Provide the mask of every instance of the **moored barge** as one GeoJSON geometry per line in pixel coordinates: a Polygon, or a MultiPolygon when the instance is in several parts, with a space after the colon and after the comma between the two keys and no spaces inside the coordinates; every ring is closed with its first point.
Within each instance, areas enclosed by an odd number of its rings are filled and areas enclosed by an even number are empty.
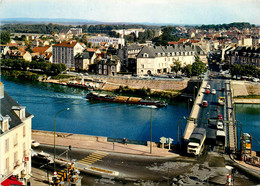
{"type": "Polygon", "coordinates": [[[165,101],[161,102],[157,100],[148,100],[136,97],[120,96],[112,96],[105,94],[100,94],[96,92],[91,92],[87,94],[86,98],[89,100],[94,100],[105,101],[112,102],[125,103],[129,104],[144,105],[160,107],[166,107],[167,105],[167,103],[165,101]]]}

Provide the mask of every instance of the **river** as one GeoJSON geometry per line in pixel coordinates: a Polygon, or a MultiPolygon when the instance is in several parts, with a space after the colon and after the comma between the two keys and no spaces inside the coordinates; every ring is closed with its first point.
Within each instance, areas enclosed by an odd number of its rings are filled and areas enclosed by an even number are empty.
{"type": "MultiPolygon", "coordinates": [[[[84,98],[88,91],[54,84],[37,82],[24,82],[20,80],[9,79],[2,76],[2,81],[5,85],[5,89],[9,95],[13,97],[20,105],[26,106],[27,111],[34,115],[32,123],[32,129],[41,130],[53,131],[55,114],[62,109],[67,108],[71,110],[62,112],[57,116],[56,123],[56,131],[62,132],[82,134],[122,139],[125,136],[128,140],[145,141],[150,141],[150,136],[151,114],[152,120],[153,141],[159,142],[161,136],[173,138],[175,144],[177,140],[177,122],[179,117],[187,115],[187,103],[176,101],[170,104],[165,108],[152,109],[148,107],[115,103],[99,102],[89,102],[84,98]]],[[[259,137],[260,131],[260,105],[238,104],[236,107],[236,118],[242,123],[243,131],[252,134],[253,138],[253,150],[260,151],[259,137]]]]}
{"type": "Polygon", "coordinates": [[[175,102],[165,108],[152,108],[145,106],[130,105],[117,103],[99,102],[90,102],[85,99],[85,97],[88,91],[54,84],[37,82],[24,82],[20,80],[9,79],[2,76],[2,81],[5,86],[5,91],[17,101],[21,105],[26,106],[27,111],[34,115],[32,122],[32,129],[52,131],[54,130],[54,118],[56,113],[61,110],[68,107],[71,110],[62,112],[57,116],[56,123],[56,131],[61,132],[73,133],[108,137],[121,139],[125,136],[129,140],[146,141],[150,141],[150,136],[151,114],[152,116],[152,131],[153,141],[159,142],[161,136],[173,138],[176,143],[177,137],[177,121],[180,116],[187,115],[187,104],[183,102],[175,102]]]}

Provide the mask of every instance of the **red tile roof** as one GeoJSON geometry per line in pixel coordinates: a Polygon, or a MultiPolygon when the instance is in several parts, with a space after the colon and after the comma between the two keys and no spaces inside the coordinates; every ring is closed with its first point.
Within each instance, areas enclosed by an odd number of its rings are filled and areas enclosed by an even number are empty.
{"type": "Polygon", "coordinates": [[[41,53],[39,54],[45,53],[47,49],[49,49],[50,46],[47,45],[43,47],[35,47],[31,50],[35,53],[41,53]]]}
{"type": "Polygon", "coordinates": [[[63,42],[55,44],[55,45],[52,46],[54,47],[73,47],[78,43],[75,41],[63,41],[63,42]]]}
{"type": "Polygon", "coordinates": [[[178,42],[168,42],[169,45],[174,44],[178,44],[178,42]]]}
{"type": "Polygon", "coordinates": [[[16,43],[8,43],[7,46],[12,47],[13,46],[18,47],[18,44],[16,43]]]}

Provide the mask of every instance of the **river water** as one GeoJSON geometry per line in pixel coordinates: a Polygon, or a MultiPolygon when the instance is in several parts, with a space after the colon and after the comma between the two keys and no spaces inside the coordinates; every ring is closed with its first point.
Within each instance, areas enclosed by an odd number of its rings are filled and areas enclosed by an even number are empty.
{"type": "Polygon", "coordinates": [[[153,141],[159,141],[161,136],[173,138],[175,143],[177,139],[177,121],[180,116],[187,115],[187,104],[184,102],[176,102],[164,108],[152,108],[145,106],[130,105],[117,103],[99,102],[88,102],[85,97],[88,91],[64,86],[47,83],[35,82],[37,83],[25,82],[19,80],[9,79],[2,77],[2,81],[5,85],[5,89],[9,95],[13,97],[20,105],[26,106],[27,111],[34,115],[32,122],[32,129],[52,131],[54,130],[54,118],[56,113],[61,110],[68,107],[71,110],[62,112],[57,116],[56,123],[56,131],[61,132],[73,133],[108,137],[121,139],[125,136],[129,140],[146,141],[150,141],[150,136],[151,114],[152,116],[152,121],[153,141]]]}
{"type": "MultiPolygon", "coordinates": [[[[173,138],[175,144],[177,140],[177,122],[179,117],[183,116],[187,116],[187,106],[186,102],[176,101],[170,104],[165,108],[151,108],[144,106],[129,105],[125,104],[102,102],[88,102],[85,98],[88,91],[54,84],[37,82],[24,82],[19,80],[9,79],[2,77],[1,80],[5,85],[5,89],[9,95],[13,97],[20,105],[26,106],[27,111],[34,115],[32,125],[32,129],[41,130],[53,131],[54,127],[54,118],[56,113],[62,109],[67,108],[71,110],[62,112],[57,116],[56,123],[56,131],[62,132],[101,136],[121,139],[125,136],[129,140],[146,141],[150,141],[150,136],[151,114],[152,120],[153,141],[159,142],[161,136],[173,138]]],[[[236,118],[242,123],[243,131],[252,134],[253,138],[253,150],[260,151],[260,136],[260,105],[249,105],[238,104],[236,107],[236,118]]],[[[186,129],[184,124],[183,129],[186,129]]]]}

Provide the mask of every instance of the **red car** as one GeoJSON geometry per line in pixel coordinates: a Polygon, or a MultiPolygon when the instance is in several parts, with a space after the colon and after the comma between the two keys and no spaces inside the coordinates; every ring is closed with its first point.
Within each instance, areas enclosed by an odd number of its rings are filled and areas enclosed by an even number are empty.
{"type": "Polygon", "coordinates": [[[208,105],[208,103],[205,99],[202,103],[202,107],[207,107],[208,105]]]}
{"type": "Polygon", "coordinates": [[[218,119],[221,120],[223,120],[223,116],[222,115],[218,115],[218,119]]]}
{"type": "Polygon", "coordinates": [[[206,89],[205,92],[205,94],[210,94],[210,90],[208,89],[206,89]]]}

